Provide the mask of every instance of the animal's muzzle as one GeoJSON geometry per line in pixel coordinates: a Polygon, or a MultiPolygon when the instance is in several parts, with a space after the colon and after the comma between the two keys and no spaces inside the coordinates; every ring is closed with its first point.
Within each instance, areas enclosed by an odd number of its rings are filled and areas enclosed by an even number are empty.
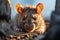
{"type": "Polygon", "coordinates": [[[27,32],[32,32],[35,28],[35,26],[33,24],[29,25],[31,24],[26,24],[25,23],[24,28],[27,32]]]}

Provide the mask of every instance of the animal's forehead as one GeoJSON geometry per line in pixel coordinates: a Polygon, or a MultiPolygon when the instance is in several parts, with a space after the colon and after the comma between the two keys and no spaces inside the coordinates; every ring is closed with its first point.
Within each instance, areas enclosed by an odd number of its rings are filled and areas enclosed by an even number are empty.
{"type": "Polygon", "coordinates": [[[28,14],[32,14],[36,12],[35,9],[36,8],[31,8],[27,7],[22,10],[28,14]]]}

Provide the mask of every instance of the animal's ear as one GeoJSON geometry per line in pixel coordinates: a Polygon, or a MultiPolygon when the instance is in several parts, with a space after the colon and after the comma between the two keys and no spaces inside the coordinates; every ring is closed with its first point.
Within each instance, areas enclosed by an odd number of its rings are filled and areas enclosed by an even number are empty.
{"type": "Polygon", "coordinates": [[[23,9],[21,5],[18,3],[17,3],[15,7],[16,12],[20,14],[22,13],[22,9],[23,9]]]}
{"type": "Polygon", "coordinates": [[[39,3],[36,7],[36,12],[40,14],[42,12],[43,8],[43,4],[41,3],[39,3]]]}

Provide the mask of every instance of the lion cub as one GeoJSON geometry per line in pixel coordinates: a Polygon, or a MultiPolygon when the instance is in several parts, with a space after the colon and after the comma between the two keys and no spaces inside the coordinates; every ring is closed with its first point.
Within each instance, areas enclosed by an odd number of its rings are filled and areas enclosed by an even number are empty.
{"type": "Polygon", "coordinates": [[[35,32],[44,33],[46,30],[46,26],[43,18],[41,14],[41,13],[43,9],[43,4],[41,3],[37,4],[37,6],[36,7],[28,6],[24,7],[24,8],[20,6],[22,5],[18,4],[20,3],[16,4],[15,8],[17,13],[18,13],[16,17],[15,18],[17,27],[19,28],[17,29],[22,29],[19,31],[28,32],[35,32]]]}

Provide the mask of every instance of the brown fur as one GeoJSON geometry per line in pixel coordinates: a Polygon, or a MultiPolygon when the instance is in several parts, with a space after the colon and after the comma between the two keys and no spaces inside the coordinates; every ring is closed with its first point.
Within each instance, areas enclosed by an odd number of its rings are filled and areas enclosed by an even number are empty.
{"type": "Polygon", "coordinates": [[[43,9],[43,5],[40,3],[39,3],[36,8],[28,7],[26,7],[22,8],[21,5],[17,4],[16,7],[16,11],[20,14],[17,15],[16,20],[18,20],[18,23],[17,24],[21,27],[28,32],[33,32],[34,31],[42,33],[44,33],[46,29],[46,26],[43,18],[41,14],[41,13],[43,9]],[[39,11],[39,9],[40,9],[40,10],[39,11]]]}

